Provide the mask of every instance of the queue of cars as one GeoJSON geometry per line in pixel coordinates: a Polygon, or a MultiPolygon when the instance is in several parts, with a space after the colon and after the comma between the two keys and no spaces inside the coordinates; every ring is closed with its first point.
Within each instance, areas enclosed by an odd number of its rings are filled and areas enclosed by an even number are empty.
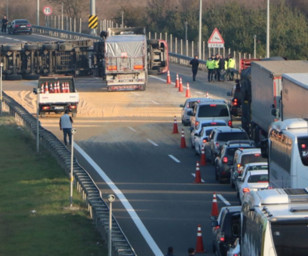
{"type": "MultiPolygon", "coordinates": [[[[215,167],[215,178],[221,183],[230,183],[231,187],[235,189],[240,202],[244,201],[247,192],[268,188],[268,169],[267,160],[262,157],[260,148],[257,148],[244,129],[232,127],[231,106],[223,100],[204,98],[191,98],[186,100],[185,104],[181,105],[182,109],[182,123],[186,126],[190,125],[191,137],[191,147],[195,150],[196,154],[205,154],[207,161],[211,162],[215,167]]],[[[240,245],[239,241],[240,233],[240,218],[242,205],[236,206],[227,206],[222,208],[217,219],[213,219],[213,252],[217,255],[239,255],[240,251],[240,245]]]]}

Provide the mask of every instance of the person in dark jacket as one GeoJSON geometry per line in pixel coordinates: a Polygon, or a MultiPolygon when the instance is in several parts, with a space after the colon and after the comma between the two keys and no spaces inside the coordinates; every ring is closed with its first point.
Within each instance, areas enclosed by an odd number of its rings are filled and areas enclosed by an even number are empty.
{"type": "Polygon", "coordinates": [[[4,16],[2,20],[2,32],[5,33],[6,33],[7,26],[8,20],[6,16],[4,16]]]}
{"type": "Polygon", "coordinates": [[[168,246],[168,250],[166,256],[174,256],[173,251],[173,247],[170,246],[169,248],[168,246]]]}
{"type": "Polygon", "coordinates": [[[197,54],[190,62],[190,65],[192,65],[192,71],[193,77],[193,81],[196,81],[196,77],[198,70],[199,62],[197,54]]]}

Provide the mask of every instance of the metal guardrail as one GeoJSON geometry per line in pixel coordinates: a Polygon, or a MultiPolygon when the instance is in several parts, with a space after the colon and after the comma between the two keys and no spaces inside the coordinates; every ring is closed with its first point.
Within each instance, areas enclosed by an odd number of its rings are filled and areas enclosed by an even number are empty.
{"type": "MultiPolygon", "coordinates": [[[[109,229],[109,208],[102,198],[102,194],[88,173],[78,163],[76,159],[74,159],[73,166],[73,171],[76,188],[81,194],[87,205],[91,218],[93,219],[97,229],[100,233],[103,240],[107,245],[109,229]]],[[[64,169],[68,176],[70,172],[71,160],[71,153],[59,139],[55,135],[39,125],[40,143],[54,156],[57,161],[64,169]]],[[[19,104],[5,93],[3,93],[3,110],[8,112],[15,117],[16,122],[28,129],[35,138],[37,133],[37,120],[19,104]]],[[[136,256],[136,254],[116,219],[112,218],[112,247],[113,255],[118,256],[136,256]]]]}

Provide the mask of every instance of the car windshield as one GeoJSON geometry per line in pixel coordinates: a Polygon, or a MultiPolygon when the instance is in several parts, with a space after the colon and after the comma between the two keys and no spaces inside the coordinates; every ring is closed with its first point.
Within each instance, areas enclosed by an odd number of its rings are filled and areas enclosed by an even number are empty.
{"type": "Polygon", "coordinates": [[[226,105],[216,104],[210,104],[208,105],[201,105],[199,109],[198,117],[228,117],[229,115],[229,113],[226,105]]]}
{"type": "Polygon", "coordinates": [[[257,175],[251,175],[248,179],[248,183],[253,183],[264,182],[268,182],[268,175],[266,174],[259,174],[257,175]]]}
{"type": "Polygon", "coordinates": [[[224,133],[219,133],[217,137],[217,141],[221,141],[238,140],[246,140],[244,139],[248,140],[249,139],[247,134],[243,132],[222,132],[224,133]]]}

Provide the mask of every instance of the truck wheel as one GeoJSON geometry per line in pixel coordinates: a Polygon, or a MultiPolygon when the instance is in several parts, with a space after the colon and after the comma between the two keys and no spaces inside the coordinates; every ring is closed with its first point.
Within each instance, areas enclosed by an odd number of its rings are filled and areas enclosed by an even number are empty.
{"type": "Polygon", "coordinates": [[[24,74],[23,77],[24,79],[29,80],[38,80],[39,76],[40,75],[34,74],[24,74]]]}
{"type": "Polygon", "coordinates": [[[24,47],[26,50],[38,50],[39,49],[39,45],[35,44],[25,44],[24,47]]]}
{"type": "Polygon", "coordinates": [[[18,74],[10,74],[12,75],[7,75],[6,78],[6,80],[21,80],[22,78],[22,76],[18,74]]]}

